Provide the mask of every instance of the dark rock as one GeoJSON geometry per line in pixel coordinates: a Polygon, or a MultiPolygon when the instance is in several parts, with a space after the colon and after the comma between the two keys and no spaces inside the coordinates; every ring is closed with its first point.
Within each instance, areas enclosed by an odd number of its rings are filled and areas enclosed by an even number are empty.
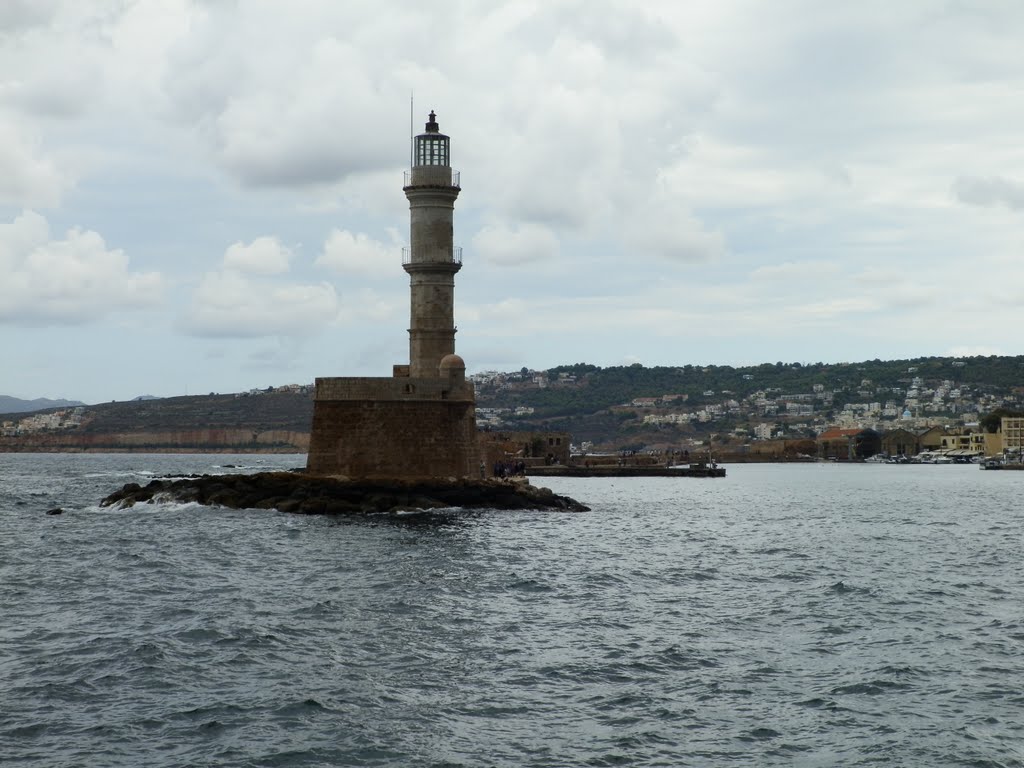
{"type": "Polygon", "coordinates": [[[301,500],[296,498],[279,499],[275,507],[282,512],[293,513],[301,511],[301,500]]]}
{"type": "Polygon", "coordinates": [[[50,516],[60,515],[64,513],[63,509],[59,507],[55,507],[47,511],[45,515],[52,515],[50,516]]]}
{"type": "Polygon", "coordinates": [[[137,503],[164,499],[235,508],[277,509],[284,512],[350,515],[448,507],[487,509],[552,509],[568,511],[588,511],[587,507],[568,497],[560,496],[545,488],[537,488],[525,482],[510,482],[498,480],[370,481],[353,481],[288,472],[267,472],[250,475],[206,475],[154,480],[144,488],[132,482],[105,498],[100,505],[129,507],[137,503]]]}

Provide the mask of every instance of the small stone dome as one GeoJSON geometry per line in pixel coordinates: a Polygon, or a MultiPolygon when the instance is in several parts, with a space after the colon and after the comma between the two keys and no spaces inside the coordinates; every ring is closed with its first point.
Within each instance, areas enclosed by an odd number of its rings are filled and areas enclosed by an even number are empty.
{"type": "Polygon", "coordinates": [[[464,360],[458,354],[449,354],[441,359],[439,365],[439,370],[443,373],[447,372],[453,369],[460,369],[464,371],[466,367],[464,360]]]}
{"type": "Polygon", "coordinates": [[[464,360],[457,354],[449,354],[442,358],[439,364],[438,370],[440,378],[447,378],[452,381],[461,382],[465,380],[465,370],[466,368],[464,360]]]}

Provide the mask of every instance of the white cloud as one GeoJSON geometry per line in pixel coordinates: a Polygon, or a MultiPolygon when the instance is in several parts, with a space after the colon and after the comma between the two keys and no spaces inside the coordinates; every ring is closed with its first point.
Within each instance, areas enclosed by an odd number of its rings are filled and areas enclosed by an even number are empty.
{"type": "Polygon", "coordinates": [[[341,229],[332,229],[319,256],[315,260],[314,265],[340,273],[400,278],[400,241],[397,231],[391,230],[391,244],[385,244],[371,238],[363,233],[354,233],[341,229]]]}
{"type": "Polygon", "coordinates": [[[29,325],[76,324],[92,322],[114,312],[150,307],[161,300],[163,281],[159,272],[130,272],[128,256],[121,250],[109,250],[98,232],[73,228],[61,239],[52,239],[46,218],[32,211],[26,211],[9,223],[0,224],[0,322],[29,325]]]}
{"type": "Polygon", "coordinates": [[[288,271],[292,252],[281,244],[277,238],[271,237],[258,237],[248,245],[238,242],[233,244],[226,250],[223,262],[225,268],[238,271],[264,275],[280,274],[288,271]]]}
{"type": "MultiPolygon", "coordinates": [[[[636,213],[626,230],[631,236],[631,242],[643,252],[653,253],[661,257],[682,262],[697,263],[713,261],[723,256],[726,251],[724,239],[721,233],[710,231],[685,208],[672,206],[666,203],[652,203],[636,213]]],[[[629,248],[630,240],[623,244],[629,248]]]]}
{"type": "Polygon", "coordinates": [[[339,299],[333,286],[325,282],[310,284],[286,281],[280,276],[289,271],[292,253],[282,245],[277,237],[262,236],[247,245],[236,243],[226,249],[221,270],[204,274],[193,295],[191,307],[179,323],[190,334],[206,337],[249,338],[282,336],[294,338],[314,335],[337,320],[340,308],[339,299]]]}
{"type": "MultiPolygon", "coordinates": [[[[407,295],[379,293],[364,287],[341,296],[329,282],[307,283],[289,280],[285,276],[292,266],[293,254],[275,237],[263,235],[248,245],[236,243],[226,249],[221,269],[203,275],[193,295],[191,305],[179,324],[190,335],[215,338],[278,338],[275,349],[280,350],[283,338],[291,343],[319,334],[327,328],[396,321],[399,308],[407,306],[407,295]]],[[[363,235],[355,236],[341,230],[334,230],[315,263],[341,271],[380,270],[382,264],[390,263],[390,271],[397,276],[399,272],[397,248],[387,248],[363,235]]]]}
{"type": "Polygon", "coordinates": [[[29,138],[11,122],[5,122],[0,112],[0,202],[12,204],[17,207],[51,206],[56,204],[71,182],[52,157],[45,152],[39,140],[29,138]]]}
{"type": "MultiPolygon", "coordinates": [[[[899,285],[907,282],[907,276],[898,269],[890,265],[883,267],[862,269],[853,279],[857,282],[866,286],[874,288],[883,288],[887,286],[899,285]]],[[[914,282],[919,283],[921,276],[914,276],[914,282]]]]}
{"type": "Polygon", "coordinates": [[[501,266],[516,266],[538,261],[549,261],[558,257],[560,251],[558,240],[550,228],[539,224],[523,223],[514,227],[498,224],[485,226],[472,238],[473,254],[478,254],[487,262],[501,266]]]}
{"type": "Polygon", "coordinates": [[[797,306],[792,309],[795,317],[805,316],[817,319],[830,319],[846,315],[873,312],[880,309],[878,302],[868,297],[843,297],[817,302],[812,302],[797,306]]]}
{"type": "Polygon", "coordinates": [[[330,284],[286,284],[257,279],[228,269],[204,275],[193,297],[192,306],[182,325],[189,334],[203,337],[250,338],[277,336],[298,337],[316,334],[334,321],[339,309],[338,297],[330,284]]]}
{"type": "Polygon", "coordinates": [[[339,313],[336,319],[337,324],[355,327],[385,327],[405,339],[405,325],[401,323],[401,318],[408,320],[409,297],[407,292],[380,292],[365,287],[341,297],[339,313]]]}
{"type": "Polygon", "coordinates": [[[751,279],[760,280],[782,281],[786,282],[827,279],[836,276],[841,272],[839,268],[835,263],[816,261],[797,262],[789,261],[781,264],[765,265],[754,270],[750,275],[751,279]]]}

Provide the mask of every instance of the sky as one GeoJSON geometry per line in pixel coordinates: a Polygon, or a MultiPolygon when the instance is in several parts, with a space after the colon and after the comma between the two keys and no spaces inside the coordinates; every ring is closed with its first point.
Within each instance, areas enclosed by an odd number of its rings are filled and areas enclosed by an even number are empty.
{"type": "Polygon", "coordinates": [[[829,4],[815,0],[546,0],[421,2],[332,0],[3,0],[0,4],[0,394],[102,402],[137,397],[236,392],[333,376],[390,376],[392,364],[408,362],[409,288],[400,260],[410,227],[401,178],[409,162],[410,117],[418,134],[433,108],[463,186],[455,211],[455,244],[463,248],[463,268],[456,278],[456,346],[470,373],[587,362],[601,366],[839,362],[941,355],[1024,354],[1024,56],[1024,5],[1016,0],[910,0],[829,4]]]}

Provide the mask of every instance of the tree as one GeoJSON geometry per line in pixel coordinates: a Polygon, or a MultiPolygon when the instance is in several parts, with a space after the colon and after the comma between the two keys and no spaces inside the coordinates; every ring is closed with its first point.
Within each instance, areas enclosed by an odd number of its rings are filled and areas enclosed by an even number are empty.
{"type": "Polygon", "coordinates": [[[983,431],[991,434],[1000,431],[1001,425],[1001,419],[1004,417],[1024,417],[1024,412],[1016,411],[1004,408],[998,408],[979,419],[979,424],[983,431]]]}

